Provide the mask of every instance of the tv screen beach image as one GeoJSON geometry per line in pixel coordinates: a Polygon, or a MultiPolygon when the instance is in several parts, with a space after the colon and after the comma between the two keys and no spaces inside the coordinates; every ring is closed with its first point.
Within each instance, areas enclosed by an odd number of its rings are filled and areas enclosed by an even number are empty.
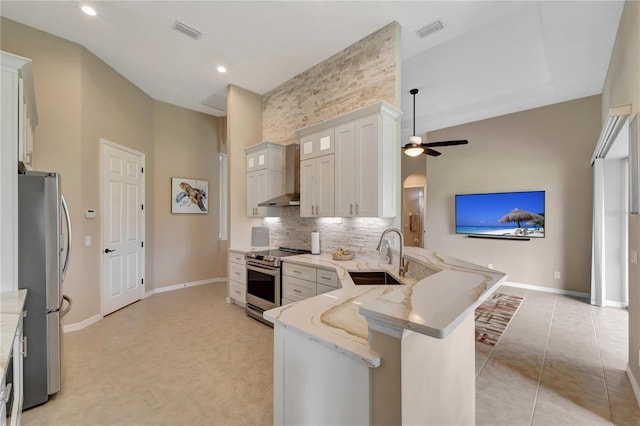
{"type": "Polygon", "coordinates": [[[460,194],[455,196],[456,206],[456,233],[461,234],[543,238],[545,234],[545,191],[530,191],[526,192],[492,193],[484,194],[460,194]]]}

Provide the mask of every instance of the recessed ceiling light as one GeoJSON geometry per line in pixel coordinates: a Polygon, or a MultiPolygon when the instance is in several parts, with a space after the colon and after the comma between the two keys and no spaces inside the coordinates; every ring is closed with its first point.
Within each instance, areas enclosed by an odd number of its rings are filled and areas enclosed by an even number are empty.
{"type": "Polygon", "coordinates": [[[225,67],[223,66],[218,66],[217,69],[217,71],[221,73],[225,73],[227,71],[225,67]]]}
{"type": "Polygon", "coordinates": [[[84,13],[90,16],[96,16],[97,14],[95,10],[92,7],[88,6],[83,6],[81,9],[84,13]]]}

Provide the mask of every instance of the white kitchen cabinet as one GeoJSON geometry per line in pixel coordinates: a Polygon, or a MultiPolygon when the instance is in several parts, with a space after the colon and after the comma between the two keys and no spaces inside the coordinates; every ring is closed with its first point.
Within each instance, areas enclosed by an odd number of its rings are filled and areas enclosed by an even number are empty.
{"type": "Polygon", "coordinates": [[[252,217],[281,216],[283,210],[279,207],[262,207],[257,204],[283,194],[284,192],[284,185],[285,147],[271,142],[265,142],[245,149],[247,161],[246,167],[247,173],[247,216],[252,217]]]}
{"type": "Polygon", "coordinates": [[[375,114],[342,125],[336,128],[336,185],[335,189],[336,207],[335,216],[348,217],[358,216],[363,217],[392,217],[396,215],[395,198],[397,193],[396,185],[388,185],[389,182],[397,182],[396,173],[396,155],[388,148],[392,147],[399,152],[396,142],[395,120],[391,123],[381,114],[375,114]],[[386,134],[388,140],[384,140],[386,134]]]}
{"type": "Polygon", "coordinates": [[[305,160],[334,153],[335,146],[334,135],[334,128],[329,128],[301,138],[300,143],[300,159],[305,160]]]}
{"type": "Polygon", "coordinates": [[[26,354],[26,339],[23,335],[23,318],[27,312],[23,312],[27,291],[23,290],[1,293],[0,298],[4,298],[0,309],[3,331],[7,333],[0,341],[0,426],[4,426],[8,423],[12,426],[21,425],[21,416],[23,404],[23,359],[26,354]],[[7,371],[10,361],[12,368],[11,382],[8,382],[7,371]],[[7,411],[7,404],[11,400],[11,412],[7,411]]]}
{"type": "MultiPolygon", "coordinates": [[[[376,217],[395,217],[400,180],[399,165],[400,147],[398,143],[398,122],[401,112],[385,102],[380,102],[297,131],[301,144],[308,143],[310,147],[320,134],[333,134],[334,180],[332,191],[325,188],[325,193],[333,192],[334,196],[333,212],[324,215],[321,206],[319,211],[312,199],[317,199],[317,189],[309,177],[305,186],[301,183],[301,216],[376,217]],[[310,201],[302,203],[305,198],[310,201]]],[[[315,170],[309,165],[306,172],[310,173],[315,170]]],[[[314,155],[313,148],[310,155],[314,155]]]]}
{"type": "Polygon", "coordinates": [[[291,303],[331,291],[336,290],[338,286],[337,272],[333,271],[290,263],[285,261],[282,267],[282,306],[291,303]]]}
{"type": "Polygon", "coordinates": [[[18,242],[17,235],[18,222],[17,205],[17,190],[18,186],[17,171],[17,162],[22,160],[26,168],[31,168],[32,156],[32,140],[33,130],[37,124],[37,116],[34,90],[30,59],[25,58],[4,52],[0,52],[1,82],[0,100],[1,104],[0,127],[0,196],[2,200],[0,214],[0,291],[12,291],[18,289],[17,272],[17,246],[18,242]]]}
{"type": "Polygon", "coordinates": [[[301,161],[300,174],[300,217],[330,217],[334,216],[335,195],[334,192],[335,179],[334,174],[335,164],[334,155],[323,156],[301,161]]]}
{"type": "Polygon", "coordinates": [[[229,255],[229,265],[228,272],[229,278],[228,299],[228,303],[235,303],[241,306],[245,306],[246,300],[246,266],[244,257],[244,253],[231,251],[229,255]]]}

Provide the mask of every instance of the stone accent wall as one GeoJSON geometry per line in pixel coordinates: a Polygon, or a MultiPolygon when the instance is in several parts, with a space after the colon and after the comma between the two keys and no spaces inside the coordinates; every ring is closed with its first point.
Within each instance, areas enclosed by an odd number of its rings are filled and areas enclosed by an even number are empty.
{"type": "Polygon", "coordinates": [[[270,246],[284,246],[308,250],[311,250],[311,232],[316,231],[320,233],[320,248],[322,253],[331,253],[340,248],[362,255],[378,256],[376,249],[380,236],[385,228],[393,226],[393,219],[371,218],[313,218],[299,217],[299,207],[284,207],[282,218],[269,218],[263,219],[263,226],[269,227],[270,246]]]}
{"type": "Polygon", "coordinates": [[[385,101],[399,108],[400,104],[400,27],[397,22],[393,22],[265,94],[263,98],[263,140],[270,141],[286,145],[299,142],[294,131],[380,101],[385,101]]]}
{"type": "MultiPolygon", "coordinates": [[[[393,22],[267,93],[263,97],[263,140],[286,145],[299,142],[295,131],[380,101],[385,101],[400,108],[400,27],[397,22],[393,22]]],[[[300,218],[299,207],[287,207],[281,220],[265,219],[264,225],[270,228],[270,245],[275,246],[287,246],[310,250],[310,235],[312,231],[320,232],[321,252],[329,253],[341,248],[363,254],[377,255],[375,249],[382,231],[394,223],[394,219],[358,218],[300,218]]]]}

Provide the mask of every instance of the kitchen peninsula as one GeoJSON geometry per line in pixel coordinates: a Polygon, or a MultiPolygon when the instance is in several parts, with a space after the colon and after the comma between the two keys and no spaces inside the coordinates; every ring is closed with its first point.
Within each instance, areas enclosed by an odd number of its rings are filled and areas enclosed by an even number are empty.
{"type": "Polygon", "coordinates": [[[475,404],[474,311],[506,278],[506,274],[420,248],[405,247],[405,258],[410,262],[407,277],[397,277],[397,266],[381,263],[379,259],[356,258],[349,261],[334,261],[330,255],[303,255],[287,257],[285,262],[335,271],[343,288],[265,312],[264,317],[274,323],[274,424],[473,424],[475,419],[475,404]],[[404,285],[355,285],[348,271],[372,271],[388,271],[404,285]]]}
{"type": "Polygon", "coordinates": [[[22,322],[24,305],[28,290],[23,290],[0,292],[0,425],[4,425],[9,414],[11,425],[19,425],[22,411],[22,359],[23,353],[22,322]],[[13,371],[12,383],[6,383],[9,363],[13,356],[12,372],[13,371]],[[14,402],[10,413],[6,412],[6,404],[11,397],[14,402]]]}

